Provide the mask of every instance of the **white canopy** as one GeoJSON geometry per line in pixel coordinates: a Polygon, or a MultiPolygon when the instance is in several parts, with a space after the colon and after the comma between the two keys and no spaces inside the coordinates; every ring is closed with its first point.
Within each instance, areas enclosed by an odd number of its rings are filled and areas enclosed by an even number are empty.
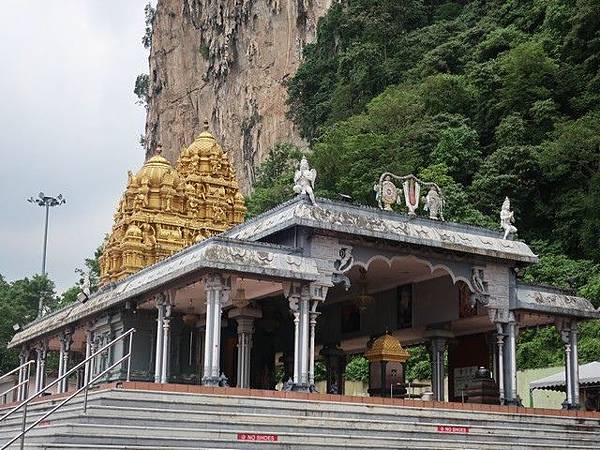
{"type": "MultiPolygon", "coordinates": [[[[558,373],[529,383],[530,389],[545,389],[562,391],[565,387],[565,372],[562,371],[558,373]]],[[[596,361],[579,366],[579,379],[580,385],[600,384],[600,361],[596,361]]]]}

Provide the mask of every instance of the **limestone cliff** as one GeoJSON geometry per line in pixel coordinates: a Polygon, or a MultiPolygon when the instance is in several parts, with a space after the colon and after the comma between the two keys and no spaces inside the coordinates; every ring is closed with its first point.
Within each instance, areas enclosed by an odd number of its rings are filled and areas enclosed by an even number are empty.
{"type": "Polygon", "coordinates": [[[153,23],[152,43],[149,61],[150,75],[146,138],[148,154],[161,142],[165,156],[174,163],[182,146],[189,145],[201,130],[203,121],[208,119],[212,131],[230,153],[243,188],[246,192],[252,184],[255,166],[264,158],[269,148],[278,141],[301,142],[291,123],[286,118],[286,81],[297,69],[304,44],[315,38],[317,19],[325,14],[332,0],[158,0],[153,23]]]}

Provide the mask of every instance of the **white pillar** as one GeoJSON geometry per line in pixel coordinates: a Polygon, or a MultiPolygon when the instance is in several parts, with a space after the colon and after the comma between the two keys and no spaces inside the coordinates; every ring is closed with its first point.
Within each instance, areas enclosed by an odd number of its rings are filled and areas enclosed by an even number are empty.
{"type": "MultiPolygon", "coordinates": [[[[18,384],[23,383],[27,380],[27,383],[20,386],[17,390],[17,401],[23,401],[27,396],[27,389],[29,382],[27,379],[29,373],[27,367],[22,367],[19,371],[18,384]]],[[[24,345],[21,350],[19,357],[20,365],[23,366],[28,360],[29,352],[26,346],[24,345]]]]}
{"type": "Polygon", "coordinates": [[[571,326],[571,331],[570,335],[571,341],[571,362],[572,372],[571,376],[572,382],[572,393],[573,405],[575,408],[579,406],[579,374],[577,337],[578,337],[577,323],[574,321],[571,326]]]}
{"type": "Polygon", "coordinates": [[[212,369],[211,376],[217,379],[220,375],[220,361],[221,327],[222,308],[221,299],[221,290],[218,286],[214,291],[213,318],[213,330],[212,369]]]}
{"type": "Polygon", "coordinates": [[[162,351],[161,372],[160,370],[161,378],[161,383],[168,383],[169,375],[170,351],[170,332],[171,310],[171,305],[172,304],[168,303],[165,305],[165,309],[163,321],[163,332],[162,341],[163,347],[162,351]]]}
{"type": "Polygon", "coordinates": [[[505,395],[511,404],[515,404],[519,403],[517,388],[517,379],[516,356],[516,343],[518,330],[517,323],[514,319],[507,324],[508,338],[507,347],[505,350],[507,351],[507,361],[508,365],[507,369],[508,373],[507,390],[510,385],[510,391],[505,393],[505,395]]]}
{"type": "MultiPolygon", "coordinates": [[[[60,344],[59,365],[59,369],[58,376],[61,377],[65,375],[68,371],[68,365],[69,355],[72,343],[72,333],[70,330],[66,330],[59,336],[60,344]]],[[[59,393],[67,392],[68,388],[68,379],[65,378],[58,383],[57,389],[59,393]]]]}
{"type": "MultiPolygon", "coordinates": [[[[85,359],[87,360],[91,356],[92,352],[92,330],[90,324],[86,329],[85,359]]],[[[87,384],[91,379],[91,361],[87,361],[84,366],[84,384],[87,384]]]]}
{"type": "Polygon", "coordinates": [[[310,310],[309,305],[310,299],[308,295],[302,295],[300,299],[300,345],[301,349],[300,354],[300,384],[305,385],[309,385],[309,367],[308,363],[309,355],[309,348],[310,310]]]}
{"type": "Polygon", "coordinates": [[[216,274],[208,274],[203,279],[206,296],[207,306],[205,341],[204,372],[202,383],[208,385],[218,385],[220,374],[220,356],[221,322],[222,308],[228,299],[229,289],[227,283],[227,279],[220,275],[216,274]]]}
{"type": "Polygon", "coordinates": [[[311,387],[314,386],[315,380],[315,342],[316,322],[318,317],[320,313],[316,312],[316,309],[319,303],[319,300],[313,300],[311,305],[310,312],[310,330],[309,365],[309,384],[311,387]]]}
{"type": "Polygon", "coordinates": [[[36,385],[35,392],[38,393],[44,388],[45,384],[45,364],[47,352],[47,346],[45,342],[40,342],[36,347],[37,356],[36,379],[36,385]]]}
{"type": "Polygon", "coordinates": [[[206,309],[205,328],[204,349],[203,378],[210,378],[212,370],[212,356],[213,314],[212,312],[213,308],[213,291],[210,289],[206,289],[206,309]]]}
{"type": "Polygon", "coordinates": [[[300,384],[300,374],[301,366],[300,362],[301,358],[300,353],[301,353],[300,338],[301,334],[300,327],[300,302],[299,287],[295,284],[291,283],[287,292],[289,307],[293,315],[294,327],[294,346],[293,351],[294,363],[293,384],[300,384]]]}
{"type": "Polygon", "coordinates": [[[155,355],[155,371],[154,375],[155,383],[160,383],[162,379],[163,341],[163,337],[165,304],[165,300],[164,295],[160,294],[155,297],[157,312],[157,331],[155,355]]]}

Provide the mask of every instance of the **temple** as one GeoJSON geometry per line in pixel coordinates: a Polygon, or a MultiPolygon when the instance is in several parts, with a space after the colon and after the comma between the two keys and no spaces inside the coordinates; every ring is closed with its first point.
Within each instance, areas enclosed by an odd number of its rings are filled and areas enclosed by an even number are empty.
{"type": "MultiPolygon", "coordinates": [[[[503,232],[444,221],[444,195],[439,186],[410,175],[383,174],[374,187],[379,208],[317,198],[314,191],[317,175],[304,158],[293,181],[296,197],[244,223],[245,207],[228,156],[206,130],[182,153],[175,168],[158,154],[148,160],[138,174],[130,174],[127,187],[117,209],[114,225],[101,258],[101,287],[80,301],[32,322],[14,335],[9,347],[21,349],[21,361],[36,360],[36,392],[43,387],[45,360],[49,351],[60,353],[60,374],[131,328],[131,368],[117,367],[107,379],[265,389],[276,389],[278,368],[284,372],[282,390],[315,392],[315,360],[322,359],[327,367],[327,393],[343,394],[345,361],[353,355],[364,354],[370,362],[370,395],[383,395],[398,386],[397,395],[405,395],[404,364],[409,356],[405,347],[426,343],[431,355],[433,397],[437,400],[461,401],[468,390],[472,398],[510,405],[520,404],[517,389],[516,341],[522,328],[554,324],[563,338],[566,357],[566,408],[575,408],[579,404],[577,344],[577,323],[600,316],[588,300],[556,288],[526,284],[516,277],[521,269],[537,262],[537,257],[526,243],[515,239],[515,220],[507,198],[500,215],[503,232]],[[481,378],[481,393],[468,382],[481,378]],[[444,383],[447,370],[447,393],[444,383]]],[[[80,379],[87,379],[122,358],[130,344],[124,340],[92,364],[86,365],[80,379]]],[[[69,390],[67,383],[61,383],[59,390],[69,390]]]]}

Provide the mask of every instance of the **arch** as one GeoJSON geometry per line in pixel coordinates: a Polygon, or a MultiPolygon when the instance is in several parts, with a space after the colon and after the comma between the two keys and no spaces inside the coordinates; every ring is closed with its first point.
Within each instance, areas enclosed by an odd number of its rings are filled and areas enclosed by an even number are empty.
{"type": "Polygon", "coordinates": [[[425,258],[412,255],[396,255],[389,257],[381,254],[377,254],[370,257],[366,262],[360,261],[355,259],[350,267],[346,271],[347,274],[353,267],[361,267],[368,272],[369,268],[374,262],[379,261],[386,263],[391,270],[393,262],[405,260],[411,260],[429,267],[431,275],[438,270],[442,270],[450,276],[454,285],[461,281],[467,285],[472,293],[475,293],[472,283],[470,279],[454,272],[448,265],[441,263],[435,263],[425,258]]]}

